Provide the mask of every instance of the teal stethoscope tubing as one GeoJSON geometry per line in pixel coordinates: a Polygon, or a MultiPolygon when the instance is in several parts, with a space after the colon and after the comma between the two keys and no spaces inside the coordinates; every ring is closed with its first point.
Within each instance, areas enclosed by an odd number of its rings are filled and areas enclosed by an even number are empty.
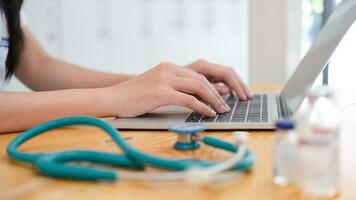
{"type": "MultiPolygon", "coordinates": [[[[104,121],[97,118],[85,116],[77,116],[75,117],[69,117],[58,119],[44,123],[26,131],[14,139],[9,145],[7,149],[8,155],[15,160],[29,163],[36,167],[38,171],[48,176],[84,180],[103,180],[112,181],[119,178],[116,171],[102,169],[91,167],[77,166],[73,164],[65,164],[74,161],[85,161],[134,169],[142,169],[147,165],[160,168],[177,171],[181,171],[193,166],[202,167],[207,167],[215,164],[218,162],[194,160],[177,160],[159,157],[147,154],[134,148],[126,142],[119,132],[104,121]],[[74,125],[86,125],[98,127],[105,131],[113,140],[125,153],[124,155],[101,152],[82,150],[66,151],[50,153],[42,153],[32,154],[18,151],[18,147],[27,141],[45,132],[59,128],[74,125]]],[[[237,149],[234,145],[212,137],[205,136],[202,141],[209,145],[236,153],[237,149]]],[[[243,160],[231,168],[231,170],[245,170],[251,167],[255,160],[254,154],[247,150],[243,160]]]]}

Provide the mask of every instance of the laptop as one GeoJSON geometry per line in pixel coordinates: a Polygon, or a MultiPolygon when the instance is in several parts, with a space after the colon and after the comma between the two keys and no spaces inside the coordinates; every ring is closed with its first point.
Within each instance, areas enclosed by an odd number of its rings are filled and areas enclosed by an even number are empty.
{"type": "Polygon", "coordinates": [[[220,114],[213,118],[209,118],[183,107],[173,106],[166,106],[159,108],[154,111],[136,118],[116,118],[109,122],[114,127],[120,129],[148,129],[159,129],[166,130],[172,125],[186,123],[186,124],[199,123],[204,124],[207,130],[241,130],[274,129],[274,124],[277,119],[290,119],[299,107],[305,96],[305,91],[311,87],[328,62],[331,56],[341,40],[355,20],[356,18],[356,0],[343,0],[336,8],[326,23],[308,52],[302,60],[294,73],[288,81],[281,93],[257,93],[253,94],[253,99],[249,101],[241,101],[233,95],[227,95],[223,97],[227,104],[232,108],[230,112],[226,113],[220,114]]]}

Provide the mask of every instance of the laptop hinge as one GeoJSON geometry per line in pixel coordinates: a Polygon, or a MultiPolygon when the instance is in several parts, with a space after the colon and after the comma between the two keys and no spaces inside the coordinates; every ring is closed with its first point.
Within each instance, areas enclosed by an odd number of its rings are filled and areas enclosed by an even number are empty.
{"type": "Polygon", "coordinates": [[[289,119],[291,118],[291,114],[286,103],[284,97],[283,99],[282,95],[280,95],[275,98],[277,98],[277,102],[278,106],[277,107],[278,111],[278,115],[279,119],[289,119]]]}

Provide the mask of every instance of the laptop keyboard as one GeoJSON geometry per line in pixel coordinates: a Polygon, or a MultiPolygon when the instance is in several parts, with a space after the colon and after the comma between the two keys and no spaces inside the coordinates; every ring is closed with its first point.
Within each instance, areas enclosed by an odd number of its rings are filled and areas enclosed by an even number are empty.
{"type": "Polygon", "coordinates": [[[254,94],[252,100],[248,101],[240,101],[232,95],[227,95],[223,97],[226,103],[230,106],[231,110],[228,112],[222,114],[218,114],[217,116],[212,118],[203,116],[196,112],[191,112],[187,117],[185,122],[192,122],[215,123],[220,123],[237,122],[241,123],[250,122],[256,123],[257,122],[268,122],[267,94],[254,94]]]}

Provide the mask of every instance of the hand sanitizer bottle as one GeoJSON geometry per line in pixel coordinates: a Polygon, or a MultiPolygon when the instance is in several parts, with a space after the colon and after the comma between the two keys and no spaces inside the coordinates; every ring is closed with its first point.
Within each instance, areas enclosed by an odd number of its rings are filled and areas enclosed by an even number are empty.
{"type": "Polygon", "coordinates": [[[297,130],[299,138],[298,149],[299,178],[298,182],[305,195],[310,196],[331,197],[337,194],[338,190],[339,178],[339,114],[334,101],[334,91],[329,88],[324,86],[313,89],[307,94],[307,109],[300,115],[297,130]]]}
{"type": "Polygon", "coordinates": [[[294,122],[285,120],[281,120],[276,123],[277,129],[273,151],[274,164],[273,171],[273,182],[277,185],[284,186],[294,181],[295,177],[296,169],[296,160],[297,162],[296,155],[297,137],[294,131],[293,132],[294,126],[294,122]]]}

